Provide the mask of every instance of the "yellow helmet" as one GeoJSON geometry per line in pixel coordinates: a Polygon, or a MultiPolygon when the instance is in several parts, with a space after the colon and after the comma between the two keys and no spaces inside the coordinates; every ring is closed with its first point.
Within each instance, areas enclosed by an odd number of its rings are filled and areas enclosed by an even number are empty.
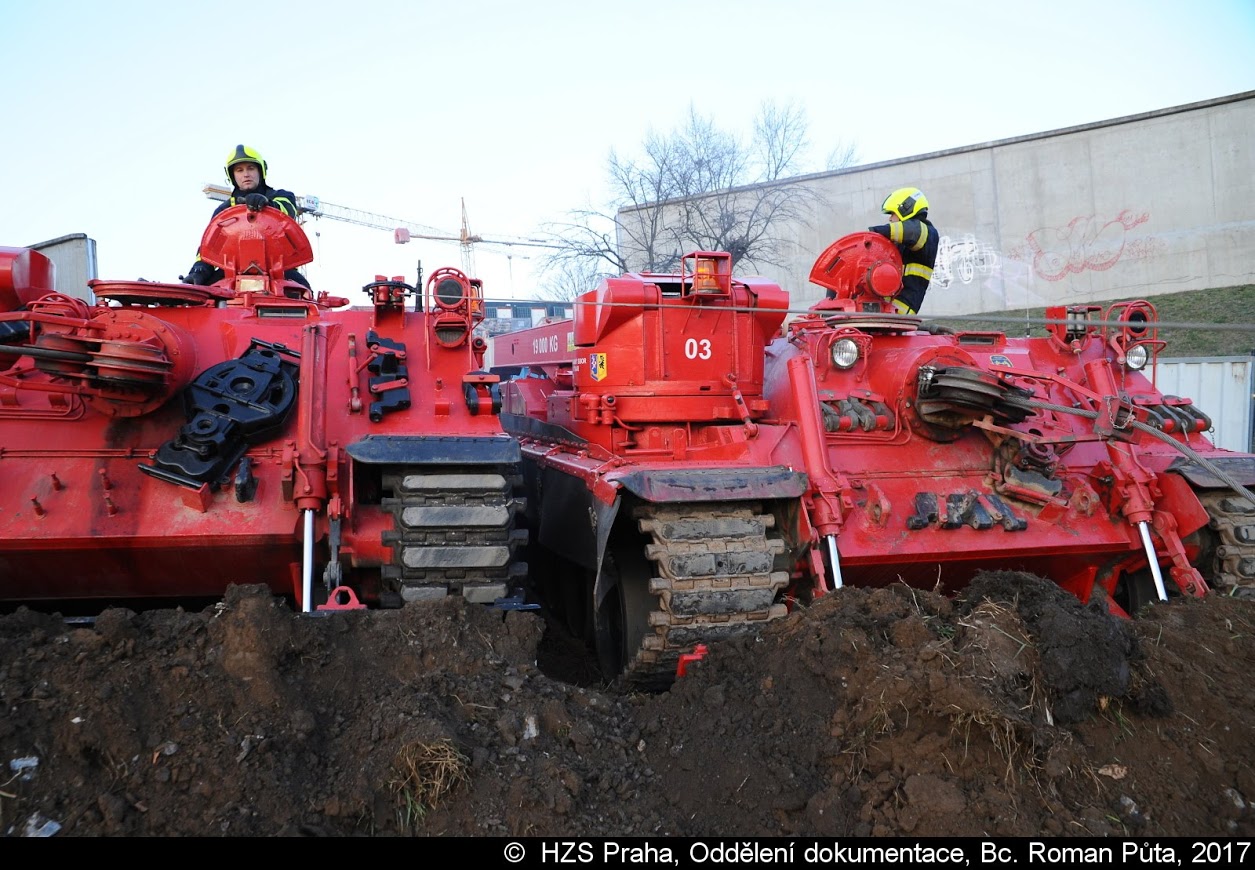
{"type": "Polygon", "coordinates": [[[259,166],[262,185],[266,183],[267,162],[256,150],[241,144],[236,146],[227,159],[225,166],[225,171],[228,181],[235,183],[232,174],[232,168],[239,163],[250,162],[259,166]]]}
{"type": "Polygon", "coordinates": [[[882,211],[887,214],[896,215],[899,219],[904,221],[918,216],[929,208],[927,197],[917,188],[907,187],[898,189],[889,194],[882,206],[882,211]]]}

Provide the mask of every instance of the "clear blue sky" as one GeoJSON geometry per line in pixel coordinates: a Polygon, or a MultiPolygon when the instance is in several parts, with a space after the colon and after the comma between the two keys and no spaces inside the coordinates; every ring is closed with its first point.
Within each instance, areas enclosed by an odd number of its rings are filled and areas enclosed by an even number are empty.
{"type": "MultiPolygon", "coordinates": [[[[7,122],[0,144],[6,202],[0,212],[0,245],[24,245],[79,231],[96,239],[101,278],[174,280],[188,268],[213,205],[200,191],[206,183],[223,183],[223,158],[241,141],[267,156],[272,184],[332,203],[457,231],[464,197],[472,232],[526,236],[578,206],[605,203],[607,153],[634,154],[648,132],[674,130],[692,106],[724,128],[745,133],[764,99],[797,103],[807,112],[814,170],[840,142],[852,142],[866,163],[1114,118],[1255,89],[1255,0],[1064,0],[903,4],[897,16],[887,4],[838,0],[626,0],[620,3],[387,0],[276,2],[0,0],[6,47],[0,70],[7,122]]],[[[398,247],[389,233],[322,219],[307,226],[319,257],[309,271],[314,286],[364,302],[357,289],[378,273],[414,277],[415,266],[461,265],[458,245],[427,242],[398,247]]],[[[481,247],[475,257],[489,297],[530,297],[534,262],[481,247]]]]}

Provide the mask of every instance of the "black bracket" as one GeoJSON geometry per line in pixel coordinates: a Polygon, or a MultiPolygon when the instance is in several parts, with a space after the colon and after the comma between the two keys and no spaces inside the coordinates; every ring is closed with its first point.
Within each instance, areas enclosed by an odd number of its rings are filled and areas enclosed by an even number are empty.
{"type": "Polygon", "coordinates": [[[374,376],[368,380],[371,395],[377,398],[369,405],[369,416],[372,422],[380,422],[385,414],[407,409],[411,406],[411,396],[408,386],[394,386],[399,381],[408,382],[408,368],[402,361],[405,357],[405,344],[377,336],[372,329],[367,334],[366,343],[373,356],[366,367],[374,376]]]}

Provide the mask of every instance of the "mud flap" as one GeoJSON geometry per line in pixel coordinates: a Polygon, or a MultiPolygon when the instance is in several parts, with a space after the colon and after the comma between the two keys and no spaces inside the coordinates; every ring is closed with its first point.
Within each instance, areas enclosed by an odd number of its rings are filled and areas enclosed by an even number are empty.
{"type": "Polygon", "coordinates": [[[355,461],[372,465],[417,465],[438,464],[463,465],[518,465],[521,455],[518,442],[509,437],[437,436],[375,436],[369,435],[347,446],[347,452],[355,461]]]}
{"type": "Polygon", "coordinates": [[[744,501],[766,499],[798,499],[807,491],[807,476],[780,466],[771,468],[672,470],[639,470],[620,475],[612,474],[606,477],[645,501],[654,503],[685,502],[744,501]]]}
{"type": "MultiPolygon", "coordinates": [[[[1167,470],[1181,475],[1196,487],[1205,489],[1222,488],[1230,488],[1230,484],[1216,475],[1209,469],[1186,458],[1179,458],[1172,463],[1167,470]]],[[[1209,455],[1205,457],[1209,463],[1244,486],[1255,486],[1255,456],[1220,457],[1209,455]]]]}

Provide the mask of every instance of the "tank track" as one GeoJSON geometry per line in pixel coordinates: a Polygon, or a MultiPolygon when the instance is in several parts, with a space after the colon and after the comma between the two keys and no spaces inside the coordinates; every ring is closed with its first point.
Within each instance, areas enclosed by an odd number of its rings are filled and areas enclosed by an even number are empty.
{"type": "Polygon", "coordinates": [[[1231,491],[1220,490],[1198,492],[1199,497],[1207,511],[1209,519],[1208,525],[1219,541],[1203,564],[1199,567],[1217,592],[1247,598],[1255,598],[1255,504],[1231,491]]]}
{"type": "Polygon", "coordinates": [[[514,495],[519,482],[512,470],[476,468],[459,469],[442,466],[408,466],[383,476],[383,486],[394,494],[381,500],[381,505],[393,518],[393,530],[383,534],[383,543],[393,548],[392,564],[382,567],[384,582],[398,592],[403,601],[425,600],[459,594],[472,603],[491,603],[509,594],[527,573],[526,563],[516,561],[516,555],[527,542],[527,530],[516,528],[516,520],[523,510],[524,500],[514,495]]]}
{"type": "Polygon", "coordinates": [[[785,543],[775,531],[775,517],[754,503],[722,503],[687,505],[638,505],[633,512],[640,530],[652,539],[644,551],[653,572],[648,584],[653,609],[649,614],[649,628],[638,651],[625,667],[624,682],[637,689],[661,689],[673,683],[681,654],[692,652],[696,645],[754,632],[788,613],[784,603],[776,603],[777,593],[788,584],[788,572],[774,570],[777,556],[785,551],[785,543]]]}

